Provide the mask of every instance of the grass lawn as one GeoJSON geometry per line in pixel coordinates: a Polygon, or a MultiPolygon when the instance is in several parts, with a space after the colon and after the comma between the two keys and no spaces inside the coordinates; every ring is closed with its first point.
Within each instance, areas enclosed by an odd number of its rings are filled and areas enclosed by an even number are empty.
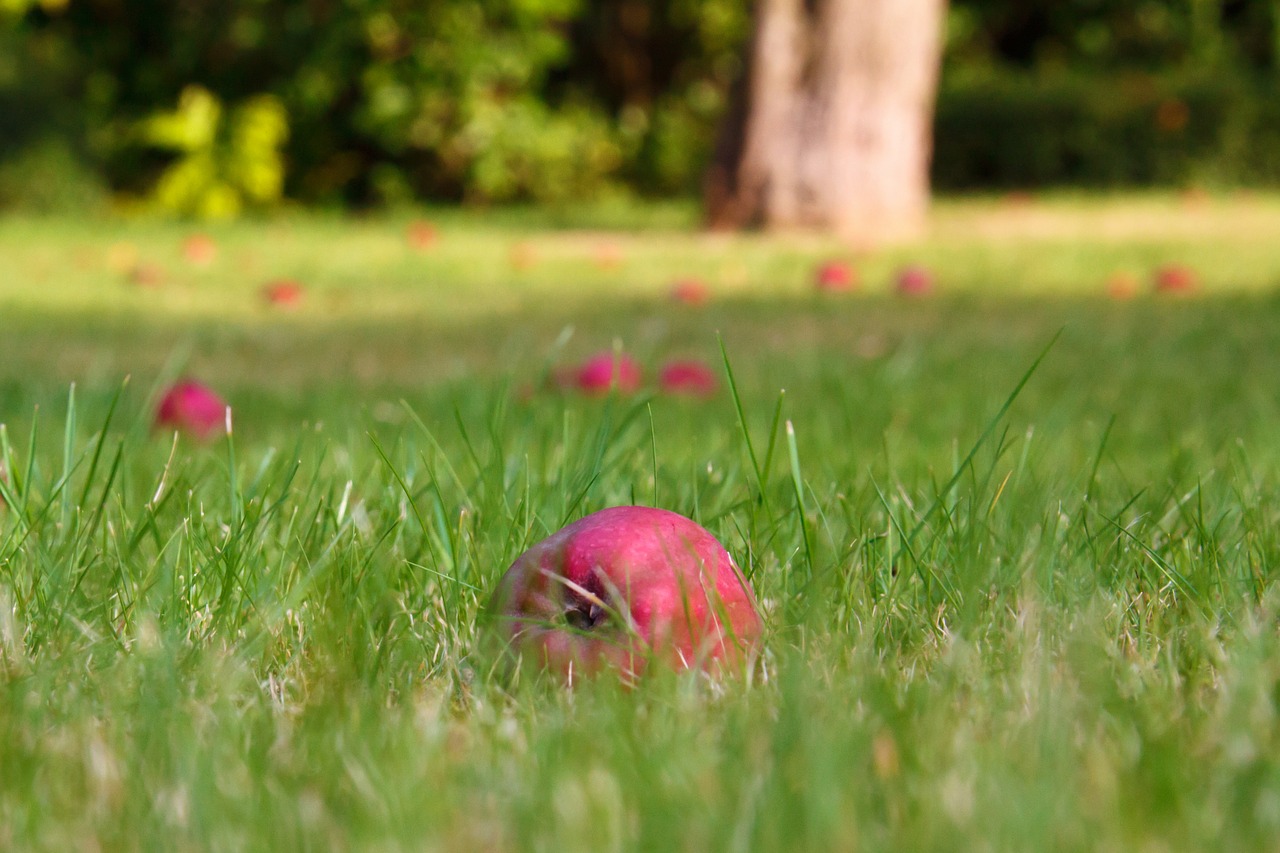
{"type": "Polygon", "coordinates": [[[687,208],[604,209],[568,214],[432,212],[439,238],[423,252],[406,245],[407,217],[352,219],[305,214],[208,228],[220,252],[206,269],[182,259],[188,225],[0,218],[0,464],[9,473],[0,518],[0,850],[340,849],[471,850],[1255,850],[1280,846],[1280,196],[1143,197],[941,201],[929,239],[915,245],[863,252],[817,238],[700,235],[687,208]],[[545,679],[496,674],[477,633],[477,615],[500,574],[527,547],[583,513],[628,502],[689,514],[716,534],[751,577],[766,613],[767,653],[748,679],[658,675],[629,690],[606,678],[567,690],[545,679]],[[553,368],[619,345],[654,371],[668,357],[702,357],[724,375],[721,340],[736,382],[705,402],[655,394],[589,400],[547,389],[553,368]],[[180,374],[207,380],[232,402],[235,434],[204,445],[149,429],[157,392],[180,374]],[[854,294],[815,295],[813,265],[836,255],[856,262],[863,284],[854,294]],[[1150,272],[1169,261],[1191,265],[1203,283],[1191,297],[1150,296],[1150,272]],[[920,300],[894,296],[891,274],[908,261],[932,268],[938,292],[920,300]],[[307,290],[296,310],[264,307],[258,289],[278,277],[298,279],[307,290]],[[678,276],[704,278],[712,299],[696,308],[666,298],[678,276]],[[1123,302],[1106,295],[1114,272],[1139,276],[1144,293],[1123,302]],[[155,285],[129,281],[150,264],[155,285]]]}

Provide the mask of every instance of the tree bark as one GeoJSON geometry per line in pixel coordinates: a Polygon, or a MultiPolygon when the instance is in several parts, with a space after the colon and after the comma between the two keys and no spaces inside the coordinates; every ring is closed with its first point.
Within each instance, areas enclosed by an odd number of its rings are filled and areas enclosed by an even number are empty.
{"type": "Polygon", "coordinates": [[[717,228],[827,229],[852,240],[871,242],[910,236],[923,228],[929,197],[928,172],[945,0],[757,0],[756,27],[749,53],[747,73],[724,127],[707,183],[705,201],[709,223],[717,228]]]}

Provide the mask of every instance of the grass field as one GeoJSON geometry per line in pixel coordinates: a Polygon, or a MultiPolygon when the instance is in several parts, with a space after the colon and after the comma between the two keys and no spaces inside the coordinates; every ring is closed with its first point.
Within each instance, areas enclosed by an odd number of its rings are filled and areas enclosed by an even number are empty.
{"type": "Polygon", "coordinates": [[[405,218],[342,219],[300,214],[209,229],[221,251],[209,269],[193,269],[179,254],[188,226],[142,222],[0,219],[0,464],[9,472],[0,519],[0,850],[342,849],[469,850],[1274,850],[1280,838],[1280,196],[1149,198],[942,201],[927,241],[872,253],[808,237],[750,238],[697,234],[689,210],[658,207],[563,214],[433,212],[440,239],[424,253],[405,246],[405,218]],[[529,545],[585,512],[620,503],[652,504],[687,514],[713,530],[751,577],[766,611],[767,654],[747,679],[658,675],[627,691],[608,678],[574,687],[496,674],[477,634],[477,616],[499,574],[529,545]],[[703,357],[725,376],[721,342],[736,381],[707,402],[643,395],[594,401],[545,389],[550,370],[600,349],[624,347],[652,369],[671,356],[703,357]],[[235,433],[206,445],[149,429],[157,391],[180,374],[208,380],[232,402],[235,433]],[[1142,276],[1172,260],[1196,267],[1204,285],[1195,296],[1108,299],[1104,281],[1118,269],[1142,276]],[[818,297],[809,283],[815,261],[849,256],[863,273],[859,293],[818,297]],[[891,295],[890,273],[910,260],[934,269],[939,292],[915,301],[891,295]],[[309,290],[297,311],[264,308],[257,289],[275,277],[298,278],[309,290]],[[713,299],[698,309],[670,302],[666,288],[681,275],[703,276],[713,299]],[[162,285],[129,284],[127,268],[158,264],[162,285]]]}

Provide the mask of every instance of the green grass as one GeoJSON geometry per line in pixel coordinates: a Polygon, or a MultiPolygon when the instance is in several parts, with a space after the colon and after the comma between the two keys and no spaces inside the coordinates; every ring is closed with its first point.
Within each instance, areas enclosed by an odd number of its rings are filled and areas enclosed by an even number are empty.
{"type": "Polygon", "coordinates": [[[928,241],[876,252],[851,252],[819,239],[698,236],[682,208],[599,213],[615,231],[584,234],[591,217],[439,213],[440,245],[420,256],[402,246],[403,220],[298,217],[212,229],[223,252],[210,270],[186,269],[177,248],[189,228],[159,223],[0,220],[0,461],[10,474],[0,515],[0,849],[813,850],[1255,850],[1280,844],[1280,431],[1279,199],[1265,195],[1188,208],[1170,198],[1048,199],[1025,209],[995,200],[944,201],[928,241]],[[631,501],[687,513],[716,533],[751,576],[767,613],[767,655],[748,680],[659,675],[628,691],[606,679],[574,688],[497,676],[477,637],[476,616],[497,577],[524,548],[582,513],[631,501]],[[720,363],[720,335],[739,389],[702,404],[656,396],[589,401],[541,390],[550,367],[619,343],[651,366],[678,354],[720,363]],[[149,431],[156,389],[181,372],[208,379],[231,400],[235,434],[204,446],[149,431]],[[1195,264],[1206,283],[1196,298],[1109,301],[1102,282],[1116,268],[1143,272],[1168,259],[1195,264]],[[815,260],[843,252],[859,260],[862,293],[816,299],[806,279],[815,260]],[[938,271],[940,294],[903,302],[887,293],[890,271],[917,258],[938,271]],[[169,271],[162,289],[137,289],[107,265],[122,243],[169,271]],[[254,298],[263,280],[288,275],[311,288],[297,313],[269,313],[254,298]],[[675,275],[707,277],[716,299],[698,310],[662,298],[675,275]],[[528,242],[539,262],[516,270],[510,250],[528,242]],[[615,268],[592,263],[603,243],[622,250],[615,268]]]}

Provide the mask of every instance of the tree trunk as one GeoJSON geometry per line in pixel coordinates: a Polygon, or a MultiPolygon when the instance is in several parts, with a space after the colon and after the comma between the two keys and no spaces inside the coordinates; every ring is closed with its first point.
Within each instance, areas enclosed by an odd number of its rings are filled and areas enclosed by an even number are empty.
{"type": "Polygon", "coordinates": [[[756,28],[744,81],[726,122],[706,186],[706,209],[712,227],[808,228],[833,231],[852,240],[870,242],[911,236],[923,227],[929,197],[928,170],[931,148],[931,127],[941,48],[941,29],[946,0],[757,0],[756,28]]]}

